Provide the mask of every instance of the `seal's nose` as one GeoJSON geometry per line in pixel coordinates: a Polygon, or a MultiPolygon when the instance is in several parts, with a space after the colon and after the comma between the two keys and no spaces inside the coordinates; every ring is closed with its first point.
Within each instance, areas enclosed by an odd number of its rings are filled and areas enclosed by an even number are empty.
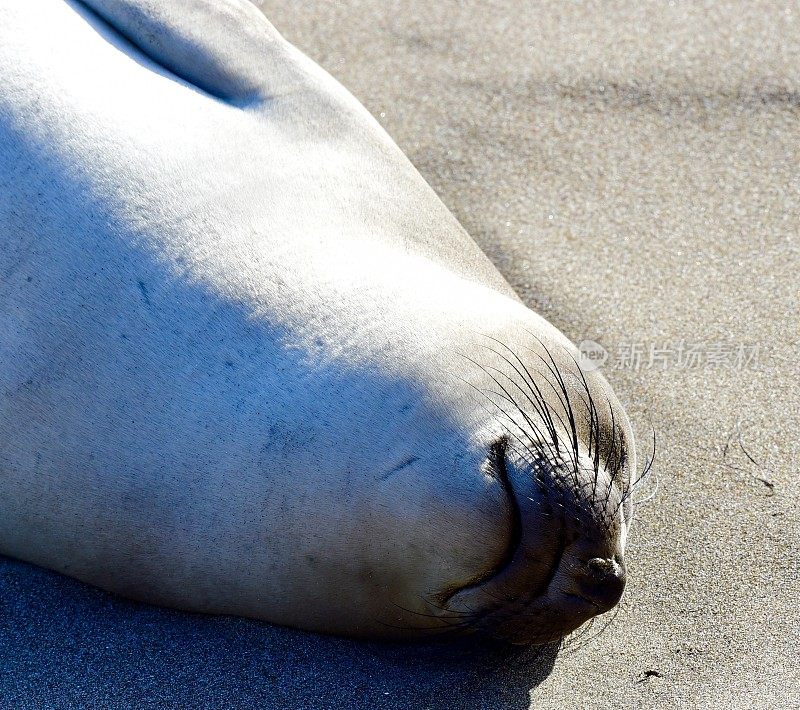
{"type": "Polygon", "coordinates": [[[584,571],[580,576],[579,583],[582,596],[599,607],[601,613],[611,609],[618,603],[622,595],[626,581],[626,570],[623,562],[618,563],[616,560],[597,557],[589,560],[584,571]]]}

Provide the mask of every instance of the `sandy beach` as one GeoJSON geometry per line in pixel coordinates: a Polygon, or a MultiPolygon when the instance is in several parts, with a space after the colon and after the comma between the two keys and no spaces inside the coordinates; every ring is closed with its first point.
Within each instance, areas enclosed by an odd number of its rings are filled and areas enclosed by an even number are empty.
{"type": "Polygon", "coordinates": [[[800,707],[800,476],[800,305],[800,3],[588,2],[584,3],[312,1],[292,4],[267,0],[263,10],[282,33],[340,80],[373,113],[527,303],[577,343],[592,341],[607,354],[602,368],[635,425],[641,464],[651,451],[655,431],[657,455],[653,476],[642,486],[628,553],[629,584],[617,614],[604,615],[557,654],[555,648],[512,653],[497,647],[391,646],[324,638],[239,619],[197,617],[131,603],[22,563],[0,559],[0,707],[563,708],[800,707]]]}

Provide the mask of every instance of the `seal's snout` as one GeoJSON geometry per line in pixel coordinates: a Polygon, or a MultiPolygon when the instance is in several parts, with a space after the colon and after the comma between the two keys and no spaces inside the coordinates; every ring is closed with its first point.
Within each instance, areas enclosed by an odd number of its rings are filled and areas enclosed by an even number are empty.
{"type": "MultiPolygon", "coordinates": [[[[565,636],[596,615],[610,611],[622,599],[627,577],[624,554],[627,531],[624,502],[627,460],[607,446],[604,459],[581,452],[577,443],[571,456],[542,447],[517,448],[511,438],[503,436],[490,447],[488,468],[505,490],[511,522],[507,554],[491,575],[460,589],[445,600],[444,606],[460,619],[469,619],[474,627],[514,643],[546,643],[565,636]]],[[[617,450],[624,445],[615,439],[617,450]]]]}
{"type": "Polygon", "coordinates": [[[578,575],[577,580],[580,596],[598,607],[600,613],[606,612],[615,606],[621,598],[626,582],[626,572],[624,562],[618,562],[613,558],[604,558],[596,557],[589,560],[578,575]]]}

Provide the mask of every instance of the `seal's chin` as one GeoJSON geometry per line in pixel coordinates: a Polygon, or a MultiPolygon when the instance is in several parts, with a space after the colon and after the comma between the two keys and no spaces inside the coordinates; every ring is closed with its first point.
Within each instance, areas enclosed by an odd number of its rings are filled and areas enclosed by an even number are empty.
{"type": "Polygon", "coordinates": [[[624,564],[615,559],[599,562],[600,558],[593,558],[587,561],[576,558],[568,551],[564,549],[544,589],[528,584],[529,571],[514,563],[478,586],[457,591],[446,603],[445,610],[474,629],[514,644],[546,644],[564,637],[595,616],[613,608],[621,597],[625,582],[624,564]],[[597,572],[596,567],[614,567],[614,572],[597,572]]]}
{"type": "Polygon", "coordinates": [[[448,600],[445,608],[457,618],[467,622],[474,629],[514,644],[546,644],[564,637],[595,616],[613,608],[621,598],[625,583],[624,563],[617,559],[591,558],[587,560],[574,556],[571,547],[562,550],[544,587],[529,584],[530,571],[517,560],[491,578],[476,586],[458,591],[448,600]]]}
{"type": "MultiPolygon", "coordinates": [[[[498,567],[475,584],[461,588],[444,600],[443,610],[462,624],[515,644],[545,644],[564,637],[595,616],[613,608],[621,598],[626,580],[623,552],[625,521],[613,496],[593,496],[588,500],[566,499],[563,488],[542,486],[536,491],[522,488],[520,470],[503,455],[496,460],[499,479],[503,482],[511,504],[512,528],[507,555],[498,567]]],[[[530,479],[530,468],[524,478],[530,479]]]]}

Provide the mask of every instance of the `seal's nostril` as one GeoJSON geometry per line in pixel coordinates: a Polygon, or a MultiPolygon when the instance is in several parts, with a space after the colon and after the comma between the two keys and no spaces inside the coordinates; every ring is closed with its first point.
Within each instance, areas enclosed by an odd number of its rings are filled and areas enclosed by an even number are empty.
{"type": "Polygon", "coordinates": [[[611,574],[616,574],[617,563],[612,559],[606,559],[597,557],[591,559],[586,563],[592,574],[601,576],[611,574]]]}
{"type": "Polygon", "coordinates": [[[618,563],[613,559],[598,558],[591,558],[586,564],[586,572],[581,579],[581,592],[584,597],[598,606],[601,612],[607,611],[617,604],[622,595],[626,580],[626,573],[624,564],[618,563]]]}

